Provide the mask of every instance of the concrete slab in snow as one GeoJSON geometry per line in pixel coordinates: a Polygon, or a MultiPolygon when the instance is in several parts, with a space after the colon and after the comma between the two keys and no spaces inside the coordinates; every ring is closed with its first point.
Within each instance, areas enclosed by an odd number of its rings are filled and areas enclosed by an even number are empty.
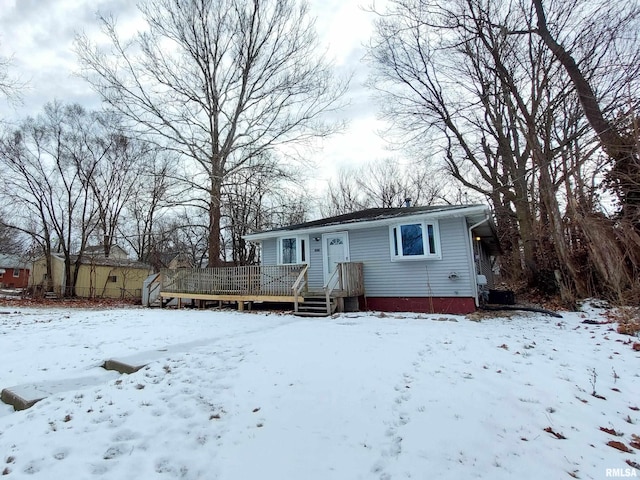
{"type": "Polygon", "coordinates": [[[119,377],[119,373],[110,371],[103,371],[94,375],[69,379],[55,380],[15,386],[3,389],[0,395],[2,401],[13,406],[15,410],[23,410],[29,408],[39,401],[49,396],[64,392],[100,385],[119,377]]]}
{"type": "Polygon", "coordinates": [[[202,339],[196,341],[172,345],[165,348],[137,353],[129,356],[111,359],[107,360],[100,366],[106,370],[91,376],[20,385],[3,389],[0,395],[0,399],[5,403],[13,406],[15,410],[23,410],[29,408],[42,399],[54,394],[100,385],[116,378],[121,374],[130,374],[136,372],[145,366],[170,354],[184,352],[196,348],[209,345],[218,339],[202,339]]]}

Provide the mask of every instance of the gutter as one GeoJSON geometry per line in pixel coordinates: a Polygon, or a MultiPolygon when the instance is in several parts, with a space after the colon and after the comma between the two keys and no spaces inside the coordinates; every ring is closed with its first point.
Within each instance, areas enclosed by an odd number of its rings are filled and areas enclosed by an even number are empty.
{"type": "Polygon", "coordinates": [[[477,277],[478,273],[475,268],[474,247],[474,240],[472,234],[472,230],[485,223],[489,221],[490,218],[488,214],[484,219],[474,224],[468,228],[468,234],[470,250],[470,271],[476,274],[472,278],[472,290],[475,301],[476,307],[480,306],[478,292],[477,277]]]}

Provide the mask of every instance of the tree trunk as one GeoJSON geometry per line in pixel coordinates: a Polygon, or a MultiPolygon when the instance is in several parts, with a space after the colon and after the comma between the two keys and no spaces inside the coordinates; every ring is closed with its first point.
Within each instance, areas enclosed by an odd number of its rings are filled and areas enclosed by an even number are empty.
{"type": "MultiPolygon", "coordinates": [[[[575,89],[586,118],[598,137],[601,145],[606,154],[613,160],[614,164],[608,178],[623,204],[622,209],[623,216],[637,222],[640,218],[640,191],[638,187],[640,180],[640,160],[637,147],[637,140],[631,135],[627,138],[621,134],[617,127],[605,118],[593,89],[573,57],[549,32],[542,0],[532,0],[536,11],[537,19],[537,32],[551,52],[564,68],[570,78],[575,89]]],[[[640,232],[640,223],[636,227],[640,232]]]]}
{"type": "Polygon", "coordinates": [[[212,177],[209,204],[209,227],[208,250],[209,257],[207,266],[212,267],[221,265],[221,185],[220,176],[214,174],[212,177]]]}

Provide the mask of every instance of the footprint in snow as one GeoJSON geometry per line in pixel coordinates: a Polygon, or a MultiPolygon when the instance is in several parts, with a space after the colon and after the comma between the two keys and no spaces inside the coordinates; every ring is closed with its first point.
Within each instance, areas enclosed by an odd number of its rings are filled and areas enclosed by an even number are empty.
{"type": "Polygon", "coordinates": [[[67,449],[59,449],[52,454],[53,458],[57,460],[61,460],[65,459],[68,455],[69,454],[69,450],[67,449]]]}
{"type": "Polygon", "coordinates": [[[126,453],[131,450],[131,449],[124,445],[115,445],[108,448],[106,452],[102,455],[104,460],[109,460],[114,459],[125,454],[126,453]]]}

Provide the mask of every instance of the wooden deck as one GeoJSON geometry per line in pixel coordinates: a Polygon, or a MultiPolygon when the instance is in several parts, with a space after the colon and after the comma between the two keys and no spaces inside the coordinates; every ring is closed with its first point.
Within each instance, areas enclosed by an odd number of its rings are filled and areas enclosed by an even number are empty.
{"type": "MultiPolygon", "coordinates": [[[[161,271],[160,299],[178,299],[179,305],[183,299],[237,302],[239,310],[243,310],[246,302],[282,302],[293,303],[297,313],[299,304],[305,302],[305,295],[309,296],[314,293],[309,291],[307,279],[308,265],[296,264],[292,265],[250,266],[190,269],[165,269],[161,271]]],[[[337,297],[355,296],[364,294],[362,271],[362,264],[344,263],[338,267],[330,285],[326,285],[321,289],[322,295],[337,297]]]]}

